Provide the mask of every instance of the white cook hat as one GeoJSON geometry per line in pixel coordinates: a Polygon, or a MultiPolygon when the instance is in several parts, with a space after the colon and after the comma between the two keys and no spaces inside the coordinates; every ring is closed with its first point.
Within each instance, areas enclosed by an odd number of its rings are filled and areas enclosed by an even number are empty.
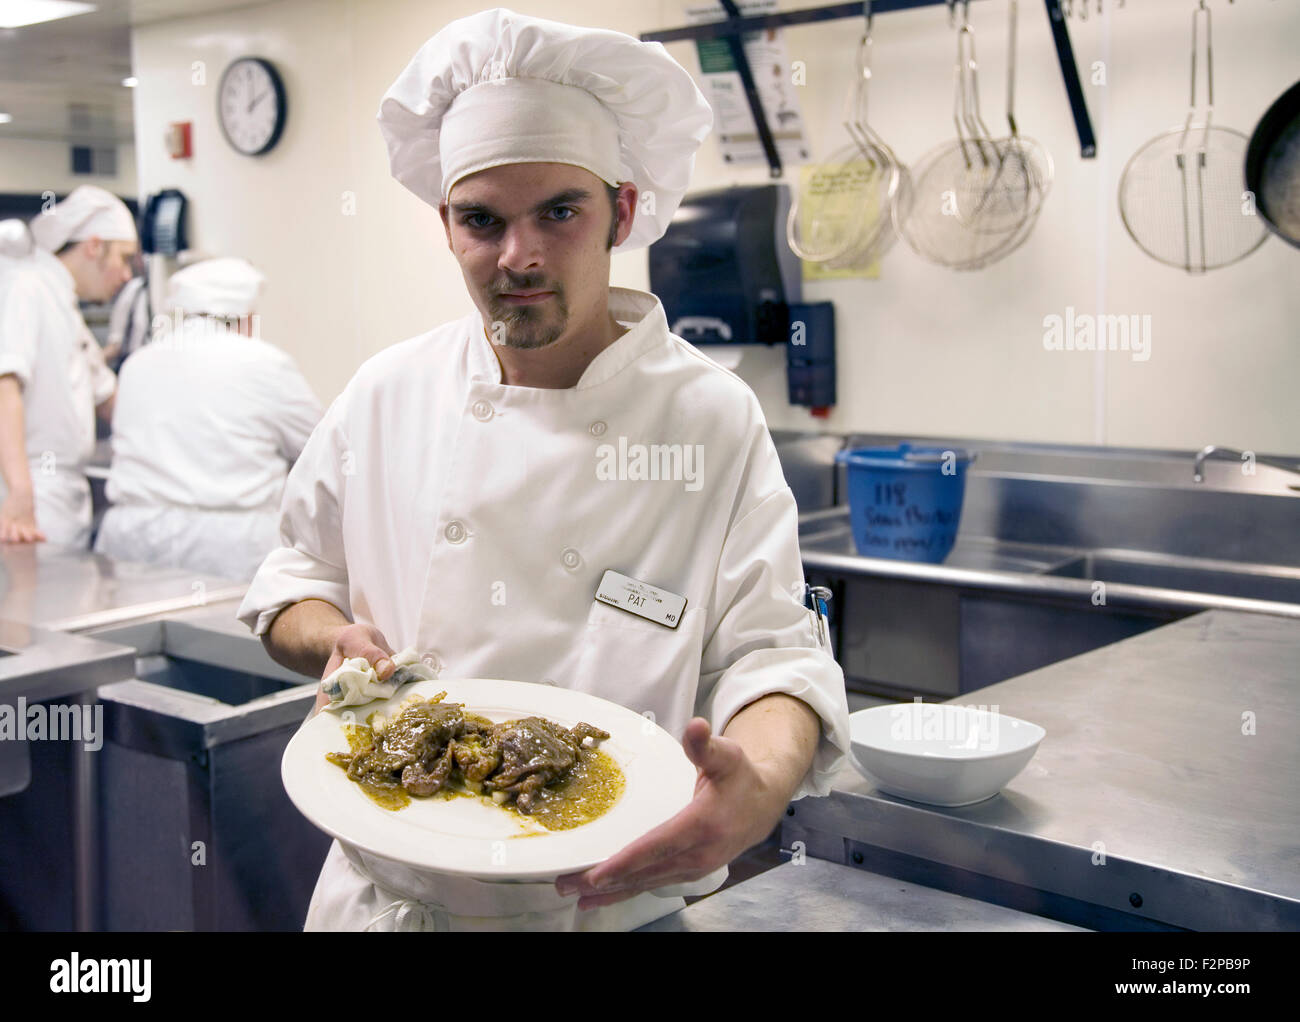
{"type": "Polygon", "coordinates": [[[615,251],[626,251],[649,245],[663,235],[690,182],[695,154],[713,127],[713,111],[689,73],[658,43],[644,43],[621,32],[580,27],[522,15],[497,7],[450,23],[424,44],[382,99],[377,120],[387,145],[392,175],[427,204],[440,206],[458,180],[477,171],[510,163],[557,162],[583,167],[612,186],[631,180],[653,204],[639,199],[631,234],[615,251]]]}
{"type": "Polygon", "coordinates": [[[112,193],[93,185],[84,185],[76,188],[64,199],[32,219],[29,226],[36,243],[46,251],[57,252],[68,243],[80,241],[96,236],[106,241],[137,241],[134,218],[126,205],[112,193]]]}
{"type": "Polygon", "coordinates": [[[169,279],[164,307],[168,311],[178,309],[185,314],[231,317],[248,315],[254,312],[265,280],[264,275],[242,258],[209,258],[176,271],[169,279]]]}

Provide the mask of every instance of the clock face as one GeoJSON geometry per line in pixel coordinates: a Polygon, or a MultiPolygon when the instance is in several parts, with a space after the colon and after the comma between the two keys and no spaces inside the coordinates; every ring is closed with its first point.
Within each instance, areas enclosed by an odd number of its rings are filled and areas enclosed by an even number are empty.
{"type": "Polygon", "coordinates": [[[248,57],[237,60],[228,67],[222,77],[218,92],[218,111],[220,123],[226,138],[236,150],[246,155],[258,155],[269,151],[278,141],[284,125],[286,114],[285,92],[278,74],[270,63],[259,58],[248,57]]]}

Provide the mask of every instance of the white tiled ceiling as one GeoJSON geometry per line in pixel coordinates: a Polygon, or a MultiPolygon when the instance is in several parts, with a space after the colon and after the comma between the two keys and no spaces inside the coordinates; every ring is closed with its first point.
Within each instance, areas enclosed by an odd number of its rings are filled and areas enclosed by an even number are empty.
{"type": "Polygon", "coordinates": [[[131,90],[120,84],[131,72],[130,27],[211,12],[260,5],[263,0],[99,0],[96,12],[16,29],[0,29],[0,111],[12,115],[12,122],[0,126],[0,138],[61,140],[81,144],[131,143],[133,139],[131,90]]]}

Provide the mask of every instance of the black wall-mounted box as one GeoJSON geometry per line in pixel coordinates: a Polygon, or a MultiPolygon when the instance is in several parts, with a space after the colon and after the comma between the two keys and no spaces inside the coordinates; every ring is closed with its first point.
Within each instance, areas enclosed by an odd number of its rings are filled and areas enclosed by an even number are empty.
{"type": "Polygon", "coordinates": [[[788,306],[801,300],[801,265],[784,239],[790,199],[787,185],[771,184],[723,189],[686,195],[663,238],[651,245],[649,253],[650,288],[663,304],[670,331],[693,343],[784,343],[788,336],[788,306]]]}

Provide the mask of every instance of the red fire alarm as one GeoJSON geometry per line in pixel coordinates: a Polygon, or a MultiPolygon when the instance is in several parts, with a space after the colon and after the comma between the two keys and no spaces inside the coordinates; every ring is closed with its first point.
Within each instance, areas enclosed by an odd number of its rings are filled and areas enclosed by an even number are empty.
{"type": "Polygon", "coordinates": [[[191,132],[192,122],[174,122],[169,125],[165,136],[166,146],[171,159],[184,159],[192,157],[191,140],[191,132]]]}

